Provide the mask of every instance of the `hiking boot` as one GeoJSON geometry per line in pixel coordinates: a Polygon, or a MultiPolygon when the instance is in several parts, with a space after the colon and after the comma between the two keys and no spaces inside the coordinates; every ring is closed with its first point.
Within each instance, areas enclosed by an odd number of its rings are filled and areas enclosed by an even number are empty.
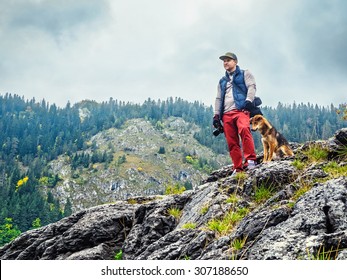
{"type": "Polygon", "coordinates": [[[254,169],[256,165],[256,161],[252,160],[248,160],[247,163],[248,163],[247,168],[249,170],[254,169]]]}

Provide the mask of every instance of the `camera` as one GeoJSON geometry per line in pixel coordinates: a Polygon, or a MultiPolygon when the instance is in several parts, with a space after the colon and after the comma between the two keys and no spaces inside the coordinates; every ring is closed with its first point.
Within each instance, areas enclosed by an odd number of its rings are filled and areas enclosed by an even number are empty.
{"type": "Polygon", "coordinates": [[[220,126],[214,130],[213,133],[213,134],[215,137],[224,132],[223,127],[224,126],[220,126]]]}

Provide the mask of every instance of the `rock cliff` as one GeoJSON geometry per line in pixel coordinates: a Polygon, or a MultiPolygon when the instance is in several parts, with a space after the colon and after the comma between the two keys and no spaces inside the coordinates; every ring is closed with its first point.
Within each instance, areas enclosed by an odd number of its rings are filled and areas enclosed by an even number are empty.
{"type": "Polygon", "coordinates": [[[95,207],[80,211],[55,223],[22,234],[10,243],[0,249],[0,259],[114,259],[115,255],[123,259],[288,259],[347,259],[347,165],[346,161],[347,129],[340,129],[330,140],[305,143],[301,145],[293,145],[295,158],[280,159],[269,163],[262,163],[260,154],[257,167],[235,178],[230,177],[230,165],[212,173],[207,180],[193,190],[166,196],[135,197],[130,200],[95,207]]]}

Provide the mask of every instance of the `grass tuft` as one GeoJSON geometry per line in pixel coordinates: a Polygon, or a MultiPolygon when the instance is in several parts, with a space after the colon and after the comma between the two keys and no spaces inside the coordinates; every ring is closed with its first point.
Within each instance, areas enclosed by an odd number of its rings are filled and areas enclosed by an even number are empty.
{"type": "Polygon", "coordinates": [[[227,198],[225,202],[227,203],[231,203],[234,204],[238,202],[239,200],[239,199],[236,194],[231,194],[229,198],[228,199],[227,198]]]}
{"type": "Polygon", "coordinates": [[[195,229],[196,227],[196,223],[187,223],[183,225],[182,224],[182,229],[195,229]]]}
{"type": "Polygon", "coordinates": [[[184,186],[177,184],[173,185],[168,185],[165,190],[165,195],[170,195],[181,194],[187,189],[184,186]]]}
{"type": "Polygon", "coordinates": [[[301,161],[297,159],[293,161],[292,164],[295,168],[299,170],[303,170],[305,166],[305,165],[306,164],[301,161]]]}
{"type": "Polygon", "coordinates": [[[119,250],[118,254],[117,252],[115,256],[114,255],[114,260],[122,260],[123,256],[123,254],[122,250],[119,250]]]}
{"type": "Polygon", "coordinates": [[[322,161],[327,160],[328,156],[328,150],[318,145],[311,145],[308,150],[303,153],[307,155],[309,161],[312,162],[318,162],[322,161]]]}
{"type": "Polygon", "coordinates": [[[236,223],[237,223],[242,220],[245,215],[249,212],[249,208],[240,208],[235,211],[231,211],[225,214],[222,218],[218,219],[214,219],[210,220],[207,224],[207,228],[218,233],[218,235],[222,236],[226,235],[231,232],[236,223]]]}
{"type": "Polygon", "coordinates": [[[231,243],[231,247],[233,251],[237,251],[241,250],[244,246],[247,240],[247,236],[245,236],[245,237],[241,239],[242,238],[238,238],[232,241],[234,242],[231,243]]]}
{"type": "Polygon", "coordinates": [[[167,210],[168,214],[172,216],[177,220],[181,217],[182,213],[182,209],[181,211],[180,209],[175,207],[172,207],[167,210]]]}
{"type": "Polygon", "coordinates": [[[328,173],[329,175],[329,177],[336,178],[342,176],[347,176],[347,164],[343,165],[336,163],[338,162],[332,161],[330,162],[322,168],[324,172],[328,173]]]}
{"type": "Polygon", "coordinates": [[[270,198],[273,194],[274,192],[274,188],[270,186],[271,187],[267,187],[265,184],[261,184],[260,186],[256,188],[255,192],[254,197],[255,202],[259,204],[260,203],[264,202],[270,198]]]}
{"type": "Polygon", "coordinates": [[[308,191],[312,188],[312,184],[308,183],[304,183],[303,182],[302,187],[301,187],[297,190],[295,192],[293,196],[293,199],[296,201],[297,200],[308,191]]]}

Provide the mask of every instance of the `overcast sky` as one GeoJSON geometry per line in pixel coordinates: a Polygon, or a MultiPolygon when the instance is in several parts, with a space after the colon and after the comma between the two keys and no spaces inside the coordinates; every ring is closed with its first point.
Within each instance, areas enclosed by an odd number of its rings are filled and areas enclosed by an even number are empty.
{"type": "Polygon", "coordinates": [[[258,95],[262,98],[264,105],[275,106],[280,102],[287,104],[306,102],[326,106],[332,103],[336,106],[347,101],[347,1],[341,0],[143,0],[0,0],[0,94],[11,93],[23,96],[27,99],[45,100],[63,107],[69,101],[73,104],[85,99],[108,102],[109,98],[140,103],[148,98],[165,100],[170,96],[192,101],[200,101],[209,106],[214,103],[218,81],[224,73],[222,62],[218,57],[228,51],[236,52],[241,68],[250,70],[256,78],[258,95]]]}

